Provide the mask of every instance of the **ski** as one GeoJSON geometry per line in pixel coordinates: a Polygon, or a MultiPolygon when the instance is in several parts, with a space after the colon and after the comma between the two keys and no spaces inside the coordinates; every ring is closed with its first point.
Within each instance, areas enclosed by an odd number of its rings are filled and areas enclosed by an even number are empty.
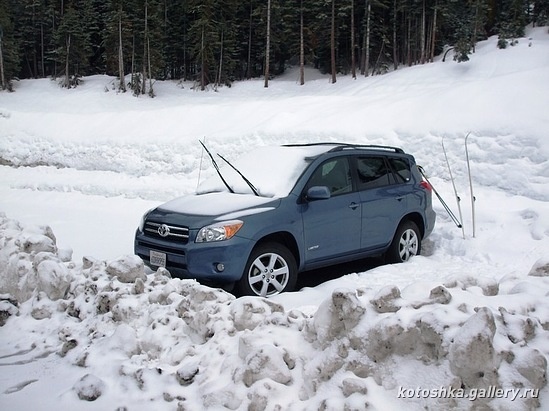
{"type": "Polygon", "coordinates": [[[465,148],[466,158],[468,173],[470,192],[471,199],[472,219],[472,231],[473,239],[475,236],[476,227],[475,224],[475,205],[476,199],[474,195],[471,172],[469,157],[467,141],[470,134],[471,133],[468,133],[465,138],[465,148]]]}
{"type": "Polygon", "coordinates": [[[463,238],[465,239],[465,233],[463,225],[463,219],[461,207],[461,199],[458,194],[455,184],[455,181],[451,169],[445,148],[444,141],[444,137],[442,137],[442,147],[449,174],[453,188],[457,204],[460,222],[462,233],[463,238]]]}

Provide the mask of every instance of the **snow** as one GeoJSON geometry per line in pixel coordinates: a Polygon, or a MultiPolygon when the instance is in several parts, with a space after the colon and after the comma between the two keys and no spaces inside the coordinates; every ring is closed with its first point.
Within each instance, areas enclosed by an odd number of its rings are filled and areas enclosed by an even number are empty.
{"type": "MultiPolygon", "coordinates": [[[[499,51],[494,37],[480,44],[469,62],[438,61],[368,78],[339,77],[336,84],[308,69],[306,85],[299,87],[295,70],[271,81],[267,90],[260,80],[243,81],[217,91],[197,92],[188,83],[156,82],[154,99],[115,93],[112,77],[92,76],[76,89],[63,90],[52,80],[24,80],[15,84],[16,93],[0,93],[0,213],[0,283],[0,402],[2,409],[114,409],[143,410],[248,409],[252,410],[431,409],[549,409],[547,374],[549,347],[549,38],[547,27],[531,29],[515,46],[499,51]],[[423,254],[405,264],[380,266],[346,274],[340,265],[341,277],[269,299],[242,298],[186,280],[171,279],[166,271],[149,272],[133,254],[133,235],[141,217],[149,208],[195,191],[199,182],[218,177],[197,140],[205,140],[212,153],[220,153],[231,162],[260,146],[325,141],[397,145],[414,155],[427,172],[432,183],[455,212],[457,207],[440,143],[443,137],[463,210],[465,239],[436,199],[437,225],[423,245],[423,254]],[[463,139],[468,134],[476,213],[476,237],[472,237],[471,204],[463,139]]],[[[286,162],[277,162],[272,174],[293,172],[286,162]]],[[[272,187],[273,196],[285,188],[272,187]]]]}
{"type": "MultiPolygon", "coordinates": [[[[270,198],[261,197],[250,194],[233,194],[226,192],[214,192],[198,195],[188,195],[176,198],[162,205],[162,209],[168,211],[183,212],[188,214],[197,215],[214,216],[218,214],[226,214],[243,209],[268,204],[274,201],[270,198]]],[[[194,228],[202,228],[200,227],[191,227],[194,228]]]]}
{"type": "MultiPolygon", "coordinates": [[[[321,153],[327,151],[326,147],[311,146],[307,147],[296,147],[264,146],[250,151],[231,164],[245,177],[251,182],[261,196],[272,197],[286,197],[293,188],[297,180],[308,164],[309,158],[317,156],[321,153]],[[273,170],[276,170],[276,178],[273,178],[273,170]]],[[[224,168],[222,175],[234,192],[244,194],[253,192],[249,186],[233,167],[224,168]]],[[[229,191],[218,176],[214,176],[199,185],[197,192],[201,193],[215,191],[229,191]]]]}

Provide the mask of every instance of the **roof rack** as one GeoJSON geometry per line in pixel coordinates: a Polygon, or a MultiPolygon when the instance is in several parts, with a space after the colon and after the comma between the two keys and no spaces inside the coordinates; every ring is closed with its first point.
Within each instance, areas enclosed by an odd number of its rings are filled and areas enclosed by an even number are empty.
{"type": "Polygon", "coordinates": [[[335,146],[335,147],[328,151],[331,152],[340,151],[345,149],[362,148],[378,150],[383,150],[392,151],[396,153],[404,153],[404,151],[400,148],[392,146],[378,145],[354,144],[349,143],[327,142],[318,142],[316,143],[308,143],[286,144],[282,146],[287,147],[297,147],[318,146],[322,146],[324,145],[335,146]]]}

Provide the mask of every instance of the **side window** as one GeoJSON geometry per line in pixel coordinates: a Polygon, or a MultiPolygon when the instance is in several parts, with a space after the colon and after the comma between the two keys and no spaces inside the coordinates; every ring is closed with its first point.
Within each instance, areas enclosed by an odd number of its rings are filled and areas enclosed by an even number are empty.
{"type": "Polygon", "coordinates": [[[330,160],[322,164],[316,169],[308,183],[307,188],[315,186],[327,186],[329,189],[332,196],[352,192],[352,183],[348,159],[344,157],[330,160]]]}
{"type": "Polygon", "coordinates": [[[357,159],[357,164],[358,182],[359,190],[365,190],[385,186],[393,183],[393,180],[390,175],[391,174],[383,157],[361,157],[357,159]]]}
{"type": "Polygon", "coordinates": [[[393,174],[396,180],[397,184],[405,183],[410,181],[411,176],[410,163],[404,159],[396,158],[389,158],[389,162],[392,169],[393,170],[393,174]]]}

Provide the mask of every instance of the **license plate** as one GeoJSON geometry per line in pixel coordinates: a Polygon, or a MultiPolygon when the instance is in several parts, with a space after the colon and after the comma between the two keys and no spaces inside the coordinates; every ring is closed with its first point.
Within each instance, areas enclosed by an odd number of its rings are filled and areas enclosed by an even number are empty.
{"type": "Polygon", "coordinates": [[[150,251],[150,264],[156,266],[162,267],[166,267],[166,254],[164,253],[159,252],[151,250],[150,251]]]}

